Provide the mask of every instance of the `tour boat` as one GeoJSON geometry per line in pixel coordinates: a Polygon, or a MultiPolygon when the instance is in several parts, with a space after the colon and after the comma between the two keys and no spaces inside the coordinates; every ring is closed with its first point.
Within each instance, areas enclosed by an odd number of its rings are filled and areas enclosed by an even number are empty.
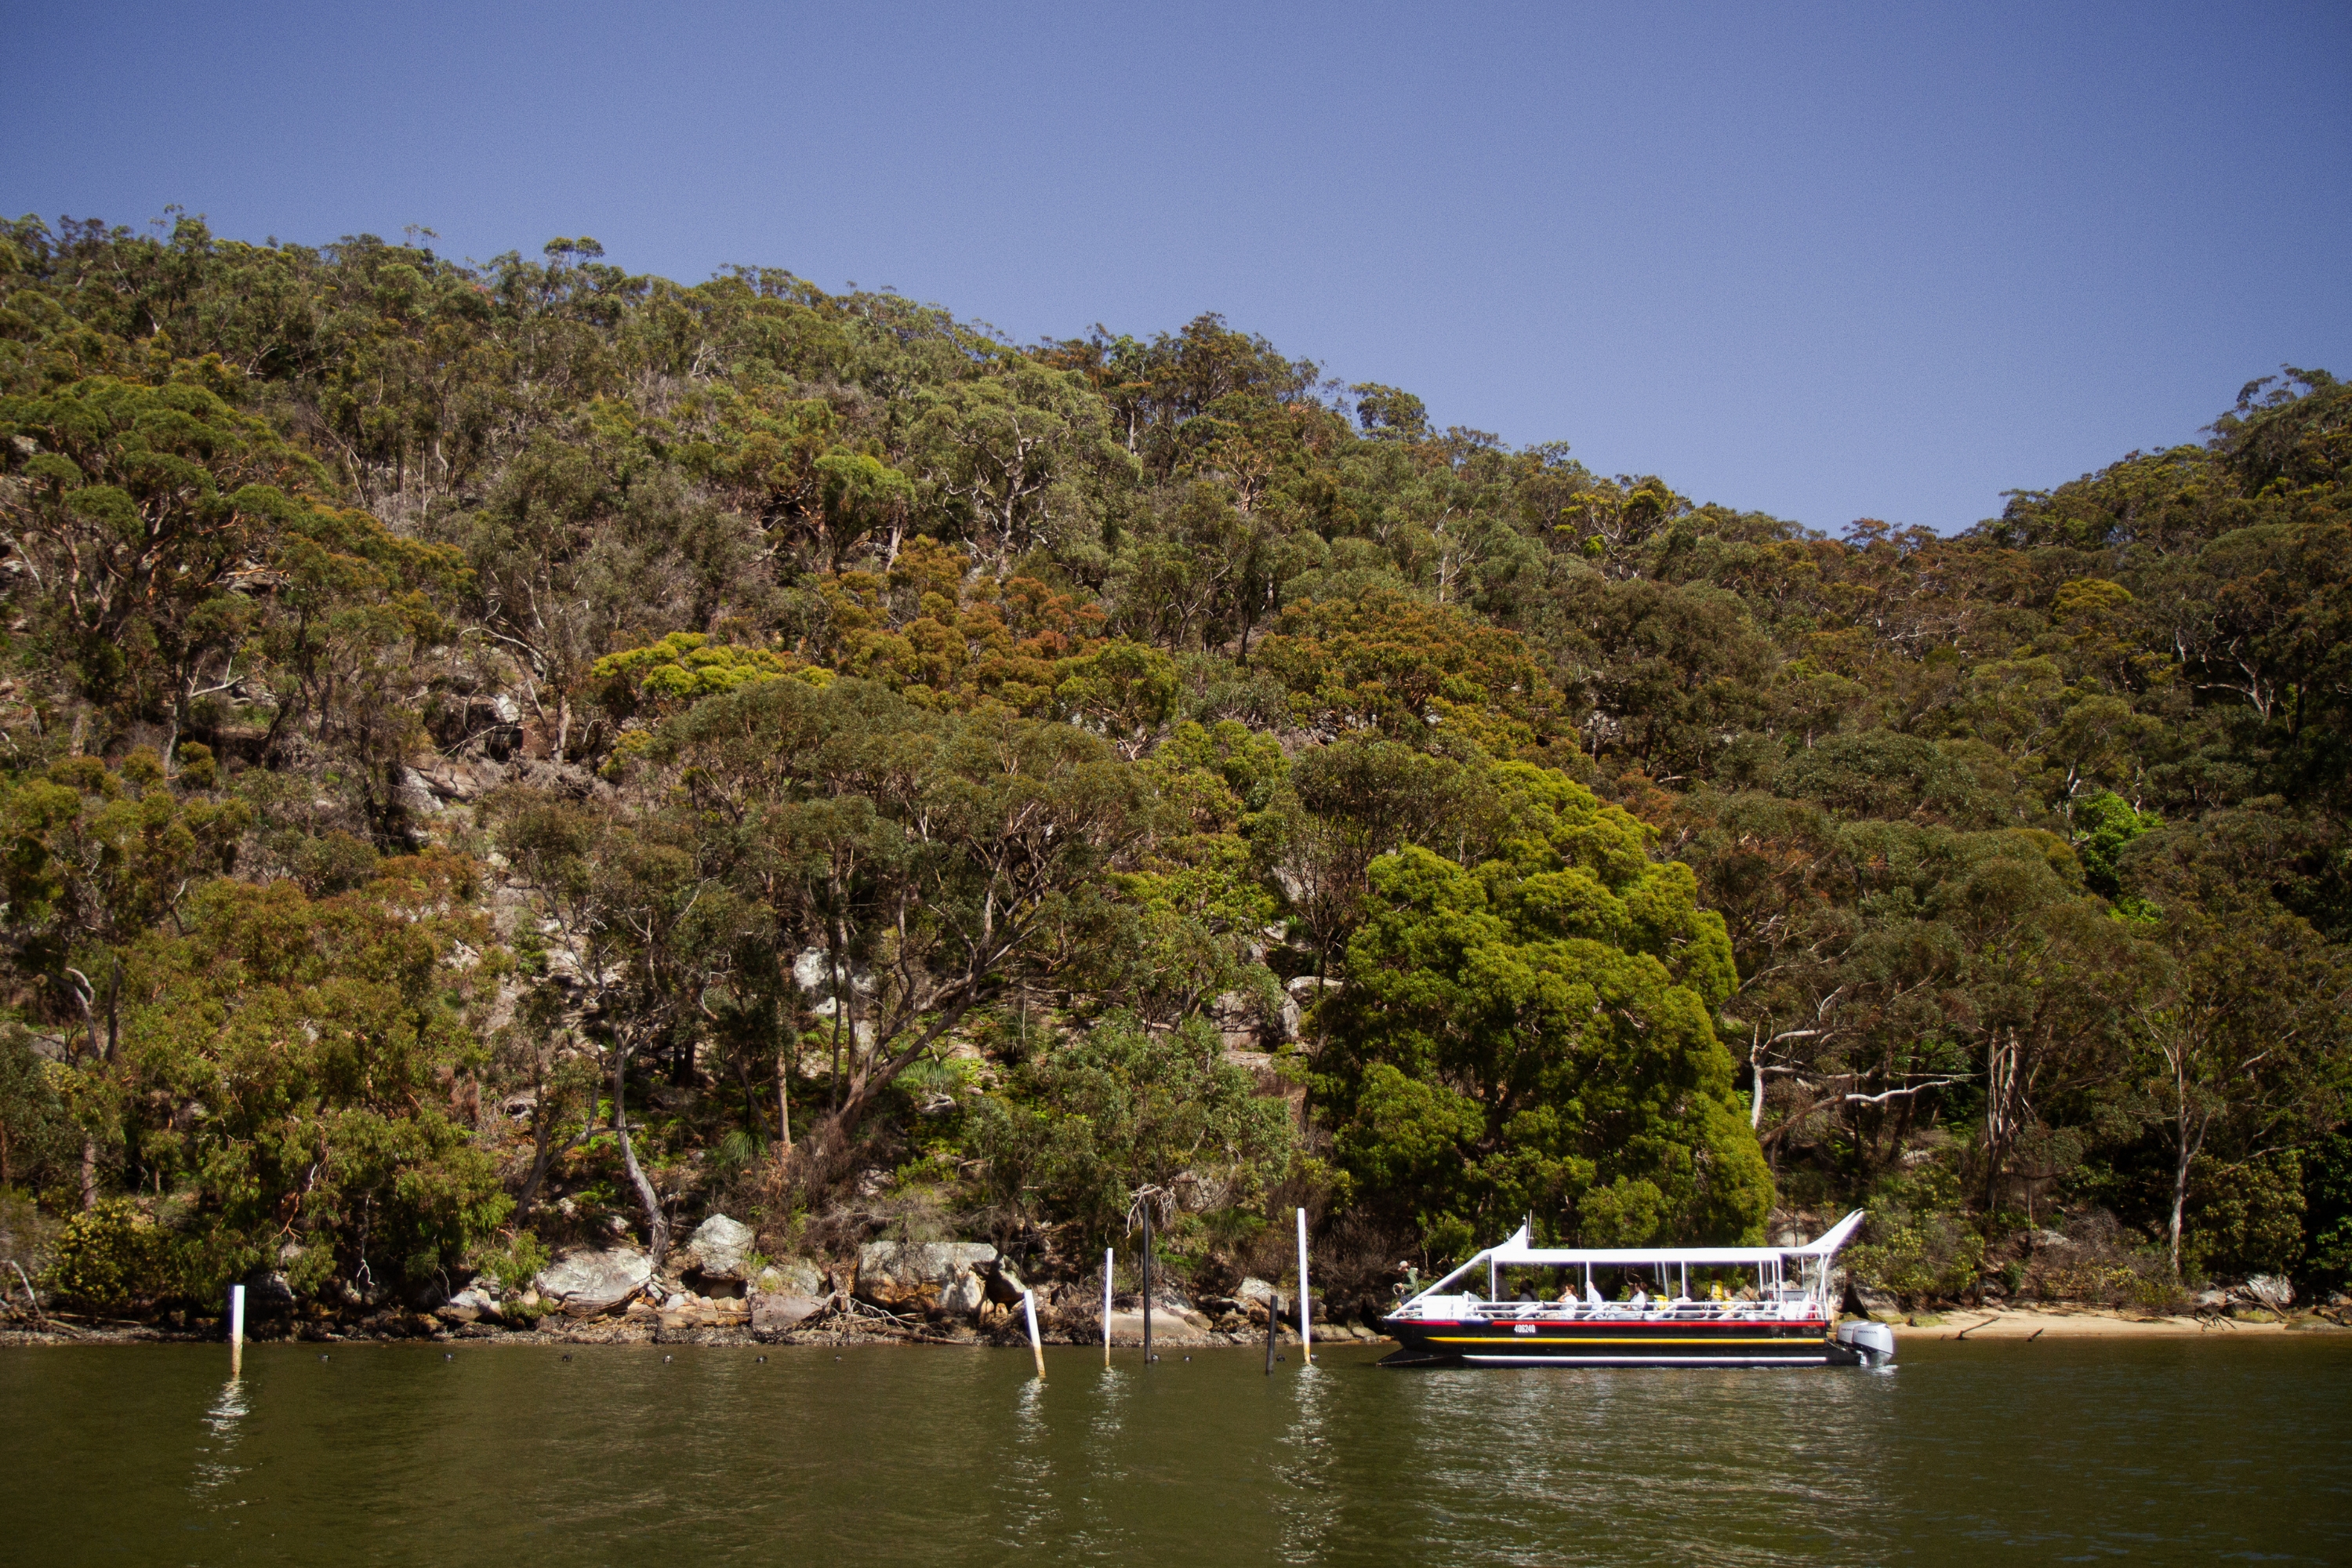
{"type": "Polygon", "coordinates": [[[1885,1365],[1894,1361],[1893,1333],[1874,1321],[1840,1323],[1830,1294],[1832,1259],[1864,1217],[1856,1210],[1810,1244],[1793,1247],[1547,1248],[1531,1246],[1528,1226],[1499,1246],[1482,1252],[1399,1306],[1381,1325],[1402,1346],[1382,1365],[1770,1367],[1885,1365]],[[1505,1270],[1567,1270],[1566,1285],[1552,1300],[1523,1285],[1517,1300],[1503,1300],[1505,1270]],[[1635,1286],[1625,1300],[1605,1300],[1594,1279],[1596,1269],[1635,1286]],[[1455,1287],[1483,1264],[1487,1274],[1486,1297],[1455,1287]],[[1702,1296],[1692,1295],[1695,1270],[1702,1296]]]}

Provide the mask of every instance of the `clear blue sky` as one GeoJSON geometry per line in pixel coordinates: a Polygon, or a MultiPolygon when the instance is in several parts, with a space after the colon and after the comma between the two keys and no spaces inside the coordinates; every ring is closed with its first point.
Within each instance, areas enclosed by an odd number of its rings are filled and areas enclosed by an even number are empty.
{"type": "Polygon", "coordinates": [[[141,224],[177,202],[234,237],[304,240],[430,226],[446,253],[480,258],[588,233],[622,266],[693,280],[732,262],[784,266],[824,285],[891,286],[1029,340],[1091,325],[1148,334],[1210,309],[1348,379],[1389,382],[1422,395],[1434,416],[1524,443],[1563,438],[1595,469],[1661,473],[1685,492],[1838,529],[1860,515],[1953,529],[1998,511],[2001,489],[2049,486],[2139,447],[2190,439],[2248,381],[2289,362],[2352,375],[2352,5],[2329,5],[1484,6],[573,5],[39,5],[12,0],[0,61],[0,208],[141,224]]]}

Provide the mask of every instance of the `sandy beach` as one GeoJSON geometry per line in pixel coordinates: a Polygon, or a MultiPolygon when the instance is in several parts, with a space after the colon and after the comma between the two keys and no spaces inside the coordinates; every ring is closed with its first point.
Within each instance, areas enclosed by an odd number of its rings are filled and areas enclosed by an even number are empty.
{"type": "Polygon", "coordinates": [[[2202,1336],[2352,1331],[2314,1314],[2296,1314],[2284,1321],[2243,1321],[2217,1315],[2150,1315],[2096,1310],[2051,1310],[2000,1309],[1954,1312],[1925,1324],[1900,1322],[1891,1325],[1899,1337],[1923,1339],[2011,1340],[2037,1338],[2202,1336]]]}

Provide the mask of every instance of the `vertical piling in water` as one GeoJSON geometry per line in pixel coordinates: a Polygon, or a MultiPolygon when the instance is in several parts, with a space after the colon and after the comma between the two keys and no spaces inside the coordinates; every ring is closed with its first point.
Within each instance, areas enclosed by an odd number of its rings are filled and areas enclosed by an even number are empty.
{"type": "Polygon", "coordinates": [[[1310,1315],[1307,1219],[1303,1207],[1297,1209],[1299,1294],[1298,1316],[1303,1363],[1311,1365],[1312,1358],[1309,1320],[1310,1315]]]}
{"type": "Polygon", "coordinates": [[[1102,1338],[1104,1363],[1107,1369],[1110,1364],[1111,1333],[1111,1319],[1113,1311],[1113,1295],[1114,1249],[1106,1247],[1103,1280],[1102,1338]]]}
{"type": "Polygon", "coordinates": [[[1046,1374],[1042,1353],[1042,1347],[1034,1304],[1034,1293],[1024,1288],[1023,1298],[1028,1335],[1034,1359],[1037,1377],[1042,1381],[1046,1374]]]}
{"type": "Polygon", "coordinates": [[[1265,1373],[1271,1375],[1276,1358],[1276,1346],[1282,1304],[1278,1293],[1270,1293],[1267,1300],[1267,1330],[1265,1356],[1265,1373]]]}
{"type": "Polygon", "coordinates": [[[1142,1218],[1142,1248],[1141,1269],[1143,1359],[1147,1367],[1152,1360],[1151,1296],[1152,1292],[1152,1259],[1150,1207],[1148,1202],[1144,1205],[1142,1218]]]}
{"type": "Polygon", "coordinates": [[[246,1287],[242,1284],[235,1284],[229,1287],[228,1315],[228,1335],[232,1352],[232,1376],[240,1375],[246,1300],[246,1287]]]}

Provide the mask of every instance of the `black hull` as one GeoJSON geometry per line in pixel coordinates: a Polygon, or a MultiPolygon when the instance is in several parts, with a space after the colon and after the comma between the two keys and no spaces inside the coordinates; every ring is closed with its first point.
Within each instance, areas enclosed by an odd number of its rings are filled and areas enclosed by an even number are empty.
{"type": "Polygon", "coordinates": [[[1381,1325],[1402,1347],[1381,1363],[1387,1366],[1618,1366],[1792,1367],[1861,1364],[1858,1353],[1834,1341],[1825,1322],[1622,1321],[1591,1321],[1430,1322],[1387,1319],[1381,1325]]]}

